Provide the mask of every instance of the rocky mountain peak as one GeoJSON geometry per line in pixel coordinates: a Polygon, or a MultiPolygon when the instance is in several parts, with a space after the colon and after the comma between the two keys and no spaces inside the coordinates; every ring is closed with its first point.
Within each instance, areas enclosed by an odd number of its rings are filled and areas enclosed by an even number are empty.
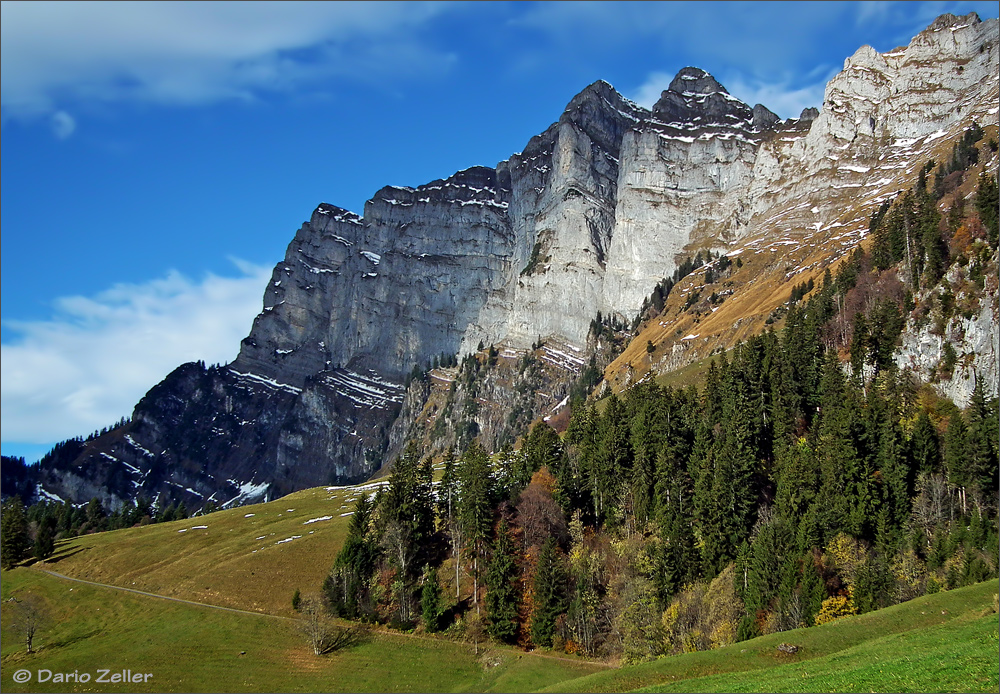
{"type": "Polygon", "coordinates": [[[617,156],[618,146],[625,130],[648,118],[650,112],[621,95],[612,85],[603,80],[598,80],[585,88],[570,101],[559,120],[560,123],[571,123],[577,126],[602,148],[613,156],[617,156]]]}
{"type": "Polygon", "coordinates": [[[686,67],[681,69],[672,81],[667,91],[679,93],[709,94],[719,92],[728,94],[727,90],[713,76],[703,69],[694,67],[686,67]]]}
{"type": "Polygon", "coordinates": [[[667,90],[662,92],[661,97],[653,107],[653,114],[658,120],[671,125],[680,124],[699,127],[714,126],[741,127],[757,130],[767,127],[779,118],[762,106],[755,110],[728,92],[715,78],[703,69],[692,67],[685,67],[679,71],[667,90]]]}
{"type": "Polygon", "coordinates": [[[979,24],[981,20],[977,13],[972,12],[963,16],[958,16],[947,13],[940,15],[924,32],[934,32],[949,28],[979,24]]]}

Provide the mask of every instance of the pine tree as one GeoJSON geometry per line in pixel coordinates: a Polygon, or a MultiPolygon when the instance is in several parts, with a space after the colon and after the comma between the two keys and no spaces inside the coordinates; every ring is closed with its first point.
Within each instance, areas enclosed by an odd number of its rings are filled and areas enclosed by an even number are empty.
{"type": "Polygon", "coordinates": [[[3,503],[0,522],[0,566],[5,569],[9,569],[27,557],[31,545],[28,533],[28,525],[23,504],[19,496],[15,495],[3,503]]]}
{"type": "Polygon", "coordinates": [[[441,607],[441,589],[435,572],[430,565],[426,565],[423,574],[421,596],[421,607],[422,617],[426,630],[431,633],[438,631],[441,607]]]}
{"type": "Polygon", "coordinates": [[[40,560],[44,560],[50,557],[54,551],[54,540],[51,526],[47,519],[43,519],[39,526],[33,549],[33,555],[40,560]]]}
{"type": "Polygon", "coordinates": [[[964,419],[956,408],[949,418],[945,435],[944,458],[944,464],[949,483],[961,490],[972,485],[973,481],[969,468],[966,452],[968,432],[964,419]]]}
{"type": "Polygon", "coordinates": [[[324,582],[323,588],[332,609],[341,616],[355,618],[364,610],[367,597],[367,582],[374,571],[378,552],[377,544],[369,536],[369,528],[373,507],[367,495],[363,494],[357,500],[344,544],[337,556],[330,574],[324,582]]]}
{"type": "Polygon", "coordinates": [[[971,484],[976,485],[985,499],[995,499],[998,483],[997,418],[996,398],[991,402],[987,400],[981,377],[976,382],[967,412],[968,422],[968,435],[966,441],[966,451],[968,470],[971,484]]]}
{"type": "Polygon", "coordinates": [[[707,568],[713,575],[722,569],[726,562],[732,559],[741,543],[747,539],[756,516],[759,487],[756,474],[758,455],[754,433],[757,408],[751,407],[746,378],[739,370],[736,360],[722,382],[722,421],[719,428],[720,434],[714,445],[714,463],[707,479],[702,483],[708,482],[708,520],[712,531],[704,536],[704,554],[707,568]]]}
{"type": "Polygon", "coordinates": [[[864,366],[868,359],[868,326],[864,313],[859,311],[855,314],[852,329],[852,339],[850,347],[850,362],[854,379],[857,384],[863,385],[863,372],[864,366]]]}
{"type": "Polygon", "coordinates": [[[479,595],[480,565],[492,525],[493,517],[493,481],[488,454],[475,440],[463,455],[459,470],[460,492],[458,515],[464,537],[473,560],[474,600],[478,612],[480,608],[479,595]]]}
{"type": "Polygon", "coordinates": [[[998,193],[998,179],[984,170],[979,179],[976,200],[976,205],[980,219],[987,232],[987,237],[991,246],[997,249],[1000,236],[1000,210],[1000,193],[998,193]]]}
{"type": "Polygon", "coordinates": [[[848,399],[848,390],[835,354],[829,352],[825,360],[823,368],[821,416],[818,426],[817,452],[820,471],[820,485],[817,496],[821,517],[820,521],[825,538],[830,538],[842,529],[856,536],[861,534],[863,524],[869,509],[865,503],[867,499],[859,498],[859,486],[867,483],[852,433],[852,410],[857,405],[848,399]]]}
{"type": "Polygon", "coordinates": [[[657,404],[659,391],[654,383],[652,389],[642,389],[641,400],[632,419],[630,437],[634,456],[632,474],[628,482],[630,495],[632,502],[632,513],[636,523],[641,527],[649,520],[654,513],[655,505],[654,500],[655,470],[658,450],[663,444],[658,418],[654,414],[654,409],[657,404]]]}
{"type": "Polygon", "coordinates": [[[494,638],[506,643],[515,643],[518,631],[518,601],[519,593],[515,544],[510,535],[510,530],[505,518],[501,518],[492,550],[492,556],[486,578],[487,595],[485,600],[488,622],[488,632],[494,638]]]}
{"type": "Polygon", "coordinates": [[[878,427],[879,443],[875,465],[882,478],[881,497],[882,504],[879,511],[885,513],[880,540],[884,543],[894,546],[900,538],[911,509],[910,491],[913,485],[914,477],[909,466],[909,458],[904,446],[904,438],[897,419],[883,407],[878,409],[878,427]]]}
{"type": "Polygon", "coordinates": [[[927,411],[922,409],[915,423],[910,439],[910,446],[911,454],[917,473],[929,473],[939,471],[941,464],[941,457],[940,444],[937,432],[928,415],[927,411]]]}
{"type": "Polygon", "coordinates": [[[774,507],[777,514],[793,525],[797,525],[812,504],[816,496],[819,479],[815,453],[807,440],[804,437],[782,451],[776,462],[776,483],[774,507]]]}
{"type": "Polygon", "coordinates": [[[621,401],[616,395],[612,394],[608,400],[608,405],[603,416],[600,420],[599,437],[599,446],[591,463],[590,476],[590,486],[594,507],[594,515],[599,524],[603,524],[617,511],[616,502],[619,498],[622,483],[630,471],[632,455],[626,413],[621,401]]]}
{"type": "Polygon", "coordinates": [[[540,551],[534,583],[534,611],[532,615],[531,636],[534,643],[539,646],[551,646],[555,628],[556,617],[566,610],[566,576],[553,539],[549,537],[540,551]]]}

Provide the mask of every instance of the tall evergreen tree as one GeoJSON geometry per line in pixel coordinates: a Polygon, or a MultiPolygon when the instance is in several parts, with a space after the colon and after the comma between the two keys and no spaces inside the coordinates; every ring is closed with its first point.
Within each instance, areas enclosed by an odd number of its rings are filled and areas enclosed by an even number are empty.
{"type": "Polygon", "coordinates": [[[566,579],[565,570],[553,539],[549,538],[544,544],[540,552],[533,586],[534,590],[534,610],[532,614],[531,635],[532,641],[539,646],[551,646],[557,617],[566,610],[566,579]]]}
{"type": "Polygon", "coordinates": [[[832,537],[842,529],[856,536],[861,534],[868,508],[865,504],[866,499],[859,498],[858,487],[868,482],[863,477],[863,464],[858,454],[852,431],[852,401],[848,399],[848,390],[835,354],[828,352],[823,368],[821,411],[816,448],[820,471],[820,485],[817,497],[821,516],[820,521],[825,539],[832,537]]]}
{"type": "Polygon", "coordinates": [[[421,595],[421,614],[426,630],[431,633],[438,631],[441,608],[441,589],[435,572],[430,565],[426,565],[423,573],[421,595]]]}
{"type": "Polygon", "coordinates": [[[341,616],[355,618],[366,609],[368,580],[374,572],[378,551],[377,543],[369,536],[369,527],[373,508],[368,496],[363,493],[358,499],[348,527],[347,536],[330,573],[324,582],[323,588],[332,609],[341,616]]]}
{"type": "Polygon", "coordinates": [[[33,554],[37,559],[44,560],[50,557],[54,551],[54,539],[52,529],[52,525],[47,518],[43,518],[39,525],[36,538],[33,547],[33,554]]]}
{"type": "Polygon", "coordinates": [[[986,398],[982,378],[977,379],[967,412],[968,422],[968,434],[966,442],[966,452],[970,481],[978,487],[983,498],[995,509],[998,483],[997,416],[996,398],[991,401],[986,398]]]}
{"type": "Polygon", "coordinates": [[[617,506],[623,481],[631,470],[631,450],[628,425],[625,409],[618,397],[612,394],[604,414],[600,421],[599,447],[592,462],[590,488],[594,506],[594,514],[599,524],[603,524],[611,516],[620,510],[617,506]]]}
{"type": "Polygon", "coordinates": [[[949,417],[948,423],[945,435],[944,458],[944,464],[949,483],[961,489],[970,487],[974,482],[973,477],[970,472],[966,449],[968,434],[966,424],[961,412],[956,408],[949,417]]]}
{"type": "Polygon", "coordinates": [[[477,441],[473,442],[463,455],[459,472],[460,485],[459,518],[466,545],[472,556],[473,564],[474,593],[473,598],[478,610],[480,609],[479,594],[480,567],[492,525],[493,517],[493,478],[488,454],[477,441]]]}
{"type": "Polygon", "coordinates": [[[977,189],[976,204],[980,219],[987,232],[987,237],[991,246],[997,249],[1000,238],[1000,195],[998,191],[998,178],[984,170],[980,176],[977,189]]]}
{"type": "Polygon", "coordinates": [[[5,569],[10,569],[19,562],[26,558],[31,545],[28,533],[28,525],[23,504],[19,496],[15,495],[3,503],[0,513],[1,518],[0,523],[0,566],[5,569]]]}
{"type": "Polygon", "coordinates": [[[518,571],[516,559],[516,546],[510,534],[510,530],[505,518],[501,517],[492,549],[492,556],[486,578],[487,595],[485,600],[488,622],[488,631],[492,637],[506,643],[515,643],[518,631],[518,602],[520,591],[518,585],[518,571]]]}
{"type": "Polygon", "coordinates": [[[926,410],[922,409],[915,423],[910,439],[910,451],[917,473],[929,473],[939,471],[941,463],[940,441],[936,430],[926,410]]]}

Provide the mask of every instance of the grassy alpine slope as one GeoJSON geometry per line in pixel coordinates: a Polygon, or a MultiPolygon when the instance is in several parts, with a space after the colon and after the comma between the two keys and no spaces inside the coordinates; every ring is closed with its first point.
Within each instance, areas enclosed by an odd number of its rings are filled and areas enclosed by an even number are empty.
{"type": "Polygon", "coordinates": [[[922,597],[867,614],[839,619],[825,625],[767,635],[716,650],[691,653],[557,683],[544,691],[583,692],[646,691],[709,692],[713,691],[752,692],[859,692],[940,691],[979,692],[998,691],[998,616],[996,610],[997,579],[967,587],[922,597]],[[790,655],[776,649],[781,642],[796,645],[799,652],[790,655]]]}
{"type": "Polygon", "coordinates": [[[220,606],[291,617],[291,599],[296,588],[305,593],[317,591],[328,573],[343,542],[357,495],[376,491],[376,484],[353,487],[320,487],[297,492],[275,501],[220,511],[205,516],[71,538],[58,544],[54,556],[35,565],[70,576],[220,606]]]}
{"type": "Polygon", "coordinates": [[[25,567],[4,573],[2,599],[31,594],[44,601],[50,624],[36,637],[36,653],[28,656],[5,616],[1,678],[6,691],[554,691],[996,691],[998,665],[996,580],[921,598],[880,611],[834,621],[827,625],[765,636],[722,649],[681,655],[616,670],[598,671],[594,665],[503,648],[490,649],[478,656],[469,644],[383,632],[368,632],[357,644],[329,656],[314,656],[292,620],[222,611],[68,582],[25,567]],[[16,670],[95,673],[98,668],[153,673],[147,685],[15,684],[11,678],[16,670]],[[791,656],[775,649],[781,641],[798,645],[799,651],[791,656]]]}
{"type": "Polygon", "coordinates": [[[3,597],[33,595],[45,604],[48,625],[37,634],[34,654],[26,655],[22,638],[13,629],[5,606],[0,686],[6,692],[63,691],[216,691],[220,692],[397,691],[530,691],[595,671],[599,665],[521,653],[508,647],[476,652],[471,644],[378,631],[366,632],[356,644],[327,656],[314,656],[295,621],[263,615],[248,615],[174,602],[66,581],[25,567],[3,572],[3,597]],[[37,683],[37,670],[89,673],[96,679],[98,668],[153,674],[148,682],[139,684],[37,683]],[[32,682],[16,684],[13,673],[23,668],[33,672],[32,682]]]}

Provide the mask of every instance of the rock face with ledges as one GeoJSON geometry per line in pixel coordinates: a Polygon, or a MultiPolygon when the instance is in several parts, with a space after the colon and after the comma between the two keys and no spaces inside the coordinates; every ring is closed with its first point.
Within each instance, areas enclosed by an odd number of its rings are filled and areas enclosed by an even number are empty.
{"type": "MultiPolygon", "coordinates": [[[[981,22],[974,16],[943,16],[905,47],[884,54],[861,47],[829,83],[820,109],[805,109],[799,119],[781,120],[764,106],[744,104],[703,69],[683,68],[650,110],[630,102],[605,82],[595,82],[573,98],[557,121],[496,167],[474,167],[415,188],[388,186],[371,196],[361,216],[324,202],[298,230],[264,292],[263,307],[233,364],[222,368],[181,367],[146,395],[129,426],[85,446],[45,473],[45,489],[78,500],[103,479],[109,503],[138,491],[163,498],[242,500],[310,485],[361,480],[382,463],[391,423],[403,405],[405,375],[439,355],[469,354],[483,342],[521,351],[541,338],[583,349],[597,312],[630,321],[654,286],[697,250],[806,254],[809,247],[833,247],[844,254],[864,238],[870,211],[904,187],[936,138],[958,136],[973,120],[984,126],[997,123],[998,77],[997,20],[981,22]]],[[[676,358],[695,358],[695,342],[687,341],[676,358]]],[[[802,269],[789,259],[789,279],[802,269]]]]}
{"type": "Polygon", "coordinates": [[[320,205],[289,246],[284,262],[277,265],[264,298],[264,305],[234,364],[235,368],[287,379],[300,387],[307,377],[332,366],[375,370],[390,378],[401,379],[415,364],[442,353],[455,354],[467,324],[475,317],[511,263],[515,244],[507,212],[510,188],[501,185],[496,170],[476,167],[416,188],[384,187],[367,203],[364,218],[329,205],[320,205]]]}

